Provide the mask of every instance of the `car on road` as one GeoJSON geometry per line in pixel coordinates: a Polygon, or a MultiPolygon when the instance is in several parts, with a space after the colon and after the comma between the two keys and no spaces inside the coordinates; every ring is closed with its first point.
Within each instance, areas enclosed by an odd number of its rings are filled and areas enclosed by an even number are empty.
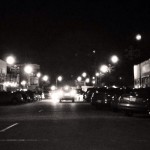
{"type": "Polygon", "coordinates": [[[59,98],[59,102],[68,101],[76,102],[75,101],[76,90],[71,88],[72,87],[66,86],[64,87],[59,91],[60,95],[59,98]]]}

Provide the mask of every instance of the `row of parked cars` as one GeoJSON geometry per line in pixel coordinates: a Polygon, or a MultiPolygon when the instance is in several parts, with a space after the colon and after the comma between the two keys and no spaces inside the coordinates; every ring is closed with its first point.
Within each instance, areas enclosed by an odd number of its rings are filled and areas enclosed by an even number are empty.
{"type": "Polygon", "coordinates": [[[90,88],[84,93],[83,97],[85,101],[90,102],[90,103],[98,108],[102,108],[106,107],[116,112],[119,111],[124,111],[126,115],[130,116],[134,114],[132,113],[148,113],[149,115],[150,109],[150,88],[135,89],[125,88],[90,88]]]}
{"type": "Polygon", "coordinates": [[[9,92],[4,91],[0,92],[0,104],[15,104],[24,103],[37,101],[42,99],[42,94],[37,92],[31,91],[21,91],[9,92]]]}

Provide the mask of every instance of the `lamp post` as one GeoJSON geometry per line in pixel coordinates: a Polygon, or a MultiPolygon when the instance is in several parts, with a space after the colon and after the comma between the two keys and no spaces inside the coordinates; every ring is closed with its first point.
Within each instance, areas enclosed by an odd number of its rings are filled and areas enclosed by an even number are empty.
{"type": "MultiPolygon", "coordinates": [[[[15,65],[14,66],[16,59],[15,61],[15,57],[11,55],[6,58],[7,68],[8,70],[7,71],[6,80],[10,82],[10,85],[13,85],[14,82],[16,86],[17,85],[17,72],[16,74],[17,69],[15,65]]],[[[15,86],[9,86],[10,90],[14,90],[13,89],[15,86]]]]}
{"type": "Polygon", "coordinates": [[[58,85],[57,81],[58,83],[58,81],[61,82],[63,78],[62,76],[58,76],[56,79],[56,88],[58,85]]]}
{"type": "Polygon", "coordinates": [[[31,65],[26,65],[24,68],[24,70],[27,75],[27,85],[30,86],[30,76],[33,71],[33,69],[31,65]]]}

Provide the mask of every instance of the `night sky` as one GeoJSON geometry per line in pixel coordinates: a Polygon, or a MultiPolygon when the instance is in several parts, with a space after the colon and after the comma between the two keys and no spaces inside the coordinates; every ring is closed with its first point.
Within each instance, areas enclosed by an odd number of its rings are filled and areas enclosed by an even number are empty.
{"type": "Polygon", "coordinates": [[[75,77],[85,71],[92,73],[96,70],[101,63],[108,63],[109,57],[113,54],[117,54],[121,59],[120,64],[125,65],[125,63],[131,61],[131,64],[138,63],[149,58],[150,58],[150,6],[148,2],[133,0],[115,3],[114,1],[82,1],[50,1],[38,0],[32,1],[12,0],[8,1],[6,0],[0,3],[0,59],[4,59],[7,55],[11,54],[15,55],[18,63],[22,63],[27,62],[40,64],[42,72],[49,74],[53,79],[56,75],[60,74],[64,75],[66,78],[75,77]],[[133,56],[130,60],[128,53],[130,49],[134,50],[139,49],[141,54],[137,57],[135,57],[136,53],[133,53],[133,56]],[[139,43],[135,40],[135,36],[138,32],[142,35],[142,39],[139,43]]]}

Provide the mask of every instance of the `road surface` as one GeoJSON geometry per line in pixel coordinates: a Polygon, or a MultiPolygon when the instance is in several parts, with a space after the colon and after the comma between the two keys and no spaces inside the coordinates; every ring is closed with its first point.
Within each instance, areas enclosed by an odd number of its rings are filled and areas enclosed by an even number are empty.
{"type": "Polygon", "coordinates": [[[127,117],[122,113],[115,113],[108,110],[98,110],[92,106],[88,103],[53,103],[52,100],[45,100],[37,102],[18,105],[0,106],[0,150],[61,150],[59,149],[68,150],[142,150],[150,150],[150,118],[146,116],[140,115],[136,115],[132,117],[127,117]]]}

